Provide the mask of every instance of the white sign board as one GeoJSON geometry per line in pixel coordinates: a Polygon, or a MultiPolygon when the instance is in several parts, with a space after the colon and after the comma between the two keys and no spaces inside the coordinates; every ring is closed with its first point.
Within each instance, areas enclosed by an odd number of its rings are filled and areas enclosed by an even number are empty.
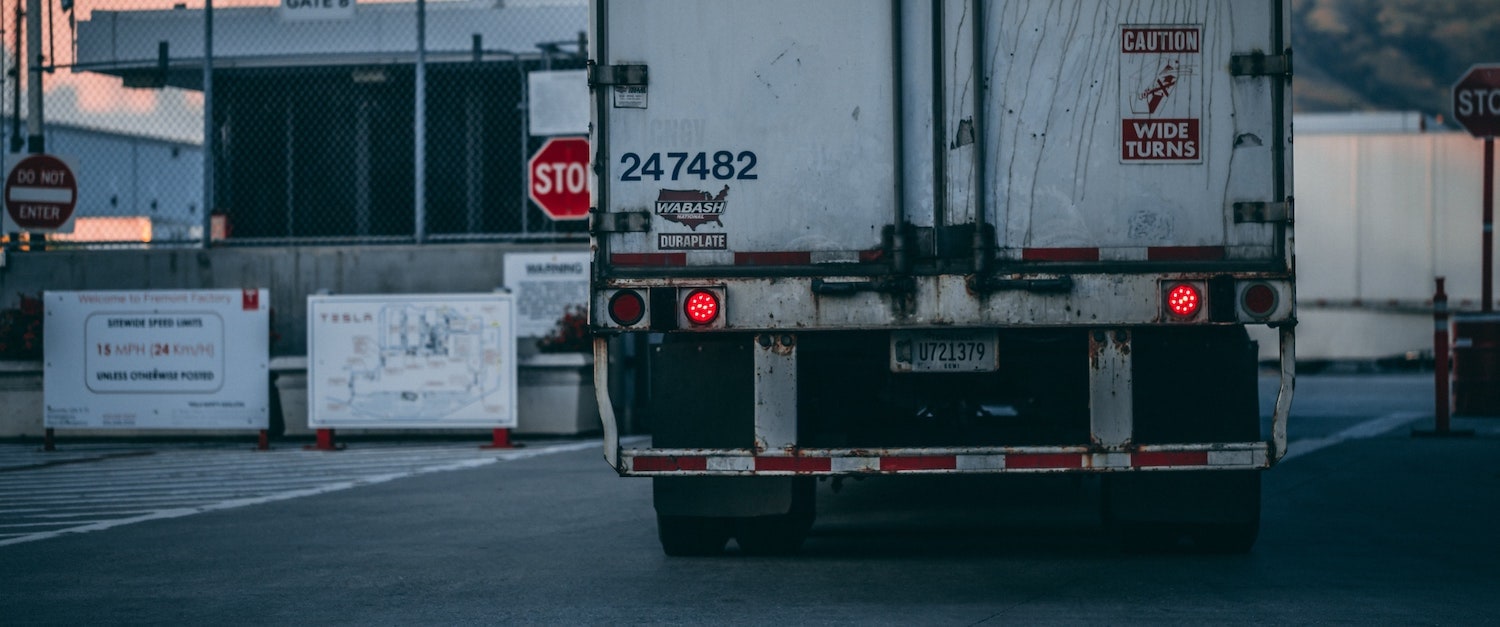
{"type": "Polygon", "coordinates": [[[47,292],[44,384],[45,426],[60,428],[123,428],[262,429],[268,426],[269,297],[267,290],[47,292]]]}
{"type": "Polygon", "coordinates": [[[279,0],[278,15],[282,21],[344,20],[352,19],[355,12],[356,0],[279,0]]]}
{"type": "Polygon", "coordinates": [[[585,70],[566,70],[562,71],[537,71],[528,73],[529,127],[532,136],[588,135],[590,122],[589,105],[591,101],[585,70]]]}
{"type": "Polygon", "coordinates": [[[504,284],[516,297],[517,337],[539,338],[553,333],[559,320],[569,306],[586,307],[588,300],[588,277],[590,258],[587,252],[560,252],[556,253],[513,253],[504,256],[504,284]]]}
{"type": "Polygon", "coordinates": [[[1120,82],[1121,163],[1201,163],[1203,159],[1203,124],[1205,101],[1202,78],[1207,70],[1202,56],[1204,29],[1201,25],[1123,25],[1120,30],[1119,78],[1120,82]]]}
{"type": "Polygon", "coordinates": [[[497,294],[309,296],[307,309],[309,425],[315,428],[512,428],[516,426],[516,384],[515,331],[512,296],[497,294]]]}

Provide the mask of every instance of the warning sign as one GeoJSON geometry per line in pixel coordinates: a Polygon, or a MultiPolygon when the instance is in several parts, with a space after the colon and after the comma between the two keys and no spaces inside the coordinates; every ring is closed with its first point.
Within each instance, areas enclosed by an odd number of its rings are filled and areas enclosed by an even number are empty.
{"type": "Polygon", "coordinates": [[[1126,25],[1121,27],[1120,82],[1121,140],[1121,161],[1129,163],[1198,163],[1202,161],[1202,125],[1204,102],[1202,74],[1202,26],[1144,26],[1126,25]]]}

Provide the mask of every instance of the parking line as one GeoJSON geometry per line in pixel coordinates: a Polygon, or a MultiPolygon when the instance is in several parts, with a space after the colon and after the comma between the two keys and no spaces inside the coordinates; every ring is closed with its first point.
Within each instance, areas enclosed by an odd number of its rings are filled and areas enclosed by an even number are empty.
{"type": "MultiPolygon", "coordinates": [[[[157,510],[126,517],[81,524],[71,523],[41,523],[46,525],[61,524],[74,524],[66,528],[21,535],[0,534],[0,547],[76,534],[93,532],[143,522],[176,518],[329,493],[358,487],[378,484],[419,475],[480,467],[503,461],[513,461],[601,447],[599,439],[558,445],[503,451],[482,457],[335,481],[327,484],[248,497],[223,500],[157,510]]],[[[10,523],[3,527],[31,526],[36,523],[10,523]]],[[[337,466],[338,457],[327,457],[327,461],[335,462],[332,466],[337,466]]],[[[100,499],[112,502],[117,501],[101,494],[100,499]]],[[[75,500],[69,504],[75,507],[81,503],[75,500]]]]}
{"type": "Polygon", "coordinates": [[[1413,412],[1403,412],[1388,415],[1360,423],[1330,436],[1319,438],[1301,439],[1289,442],[1287,454],[1281,459],[1283,463],[1292,459],[1310,454],[1331,446],[1351,440],[1373,438],[1400,428],[1423,418],[1430,417],[1431,413],[1413,412]]]}

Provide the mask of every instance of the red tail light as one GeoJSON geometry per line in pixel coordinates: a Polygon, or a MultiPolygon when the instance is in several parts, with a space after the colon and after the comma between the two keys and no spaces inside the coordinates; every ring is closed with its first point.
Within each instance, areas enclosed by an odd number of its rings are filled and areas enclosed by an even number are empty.
{"type": "Polygon", "coordinates": [[[720,311],[720,303],[718,297],[712,291],[700,289],[690,293],[683,303],[683,311],[688,321],[695,325],[707,325],[713,322],[718,318],[720,311]]]}
{"type": "Polygon", "coordinates": [[[622,290],[613,294],[608,303],[608,312],[612,321],[621,326],[633,326],[643,318],[645,311],[645,304],[644,299],[640,293],[632,290],[622,290]]]}
{"type": "Polygon", "coordinates": [[[1253,318],[1263,318],[1272,314],[1279,304],[1279,298],[1277,292],[1271,285],[1264,283],[1254,283],[1245,288],[1240,298],[1242,309],[1253,318]]]}
{"type": "Polygon", "coordinates": [[[1175,285],[1169,289],[1166,295],[1166,304],[1168,312],[1179,318],[1187,318],[1196,314],[1201,307],[1202,301],[1199,289],[1192,285],[1185,283],[1175,285]]]}

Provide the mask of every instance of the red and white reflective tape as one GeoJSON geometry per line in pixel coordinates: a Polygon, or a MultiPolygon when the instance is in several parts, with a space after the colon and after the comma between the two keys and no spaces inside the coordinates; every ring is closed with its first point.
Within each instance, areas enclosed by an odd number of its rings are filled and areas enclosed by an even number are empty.
{"type": "MultiPolygon", "coordinates": [[[[877,263],[883,259],[883,251],[877,249],[860,251],[800,251],[732,252],[732,266],[801,266],[827,264],[862,264],[877,263]]],[[[685,267],[689,265],[689,252],[662,252],[658,253],[615,253],[610,256],[611,264],[617,266],[646,267],[685,267]]],[[[711,265],[721,265],[716,257],[711,265]]],[[[710,251],[716,253],[723,251],[710,251]]]]}
{"type": "Polygon", "coordinates": [[[1028,451],[1006,451],[1002,449],[966,449],[962,452],[906,450],[889,452],[805,450],[796,455],[755,455],[744,449],[675,451],[668,449],[640,449],[623,451],[621,474],[630,475],[776,475],[789,474],[808,475],[1040,472],[1151,470],[1180,469],[1252,469],[1269,467],[1267,447],[1263,442],[1211,446],[1199,445],[1151,447],[1125,452],[1102,452],[1071,449],[1028,451]]]}
{"type": "MultiPolygon", "coordinates": [[[[1095,247],[1055,248],[1025,248],[1021,250],[1021,261],[1052,262],[1096,262],[1102,259],[1146,261],[1217,261],[1226,259],[1228,254],[1225,246],[1164,246],[1103,249],[1095,247]]],[[[855,263],[860,264],[877,263],[883,259],[883,250],[876,249],[863,251],[806,251],[732,252],[732,266],[796,266],[855,263]]],[[[660,252],[656,253],[615,253],[610,256],[612,265],[642,267],[684,267],[690,265],[688,252],[660,252]]],[[[722,259],[716,257],[710,265],[723,265],[722,259]]],[[[719,254],[724,251],[708,251],[719,254]]]]}
{"type": "Polygon", "coordinates": [[[1229,255],[1225,246],[1161,246],[1143,248],[1133,247],[1104,249],[1092,247],[1062,248],[1024,248],[1021,252],[1021,261],[1054,262],[1093,262],[1102,260],[1167,261],[1222,261],[1229,255]]]}

